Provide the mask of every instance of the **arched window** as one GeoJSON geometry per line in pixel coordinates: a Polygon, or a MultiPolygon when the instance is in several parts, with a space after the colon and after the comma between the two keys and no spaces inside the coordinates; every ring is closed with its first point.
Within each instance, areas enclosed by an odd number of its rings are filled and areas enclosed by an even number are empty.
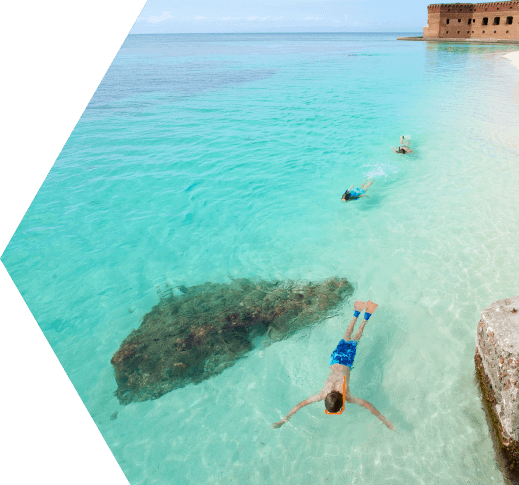
{"type": "Polygon", "coordinates": [[[484,19],[483,17],[482,24],[483,25],[488,25],[488,19],[486,16],[484,19]]]}
{"type": "Polygon", "coordinates": [[[494,20],[494,25],[499,25],[500,23],[500,17],[495,17],[494,20]]]}

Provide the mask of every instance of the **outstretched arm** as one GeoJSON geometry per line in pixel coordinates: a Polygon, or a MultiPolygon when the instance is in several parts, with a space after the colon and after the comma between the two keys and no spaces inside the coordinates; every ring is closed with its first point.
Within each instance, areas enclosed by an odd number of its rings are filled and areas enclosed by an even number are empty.
{"type": "Polygon", "coordinates": [[[285,418],[278,422],[271,425],[271,427],[275,429],[280,427],[288,421],[292,415],[296,413],[298,410],[307,405],[316,402],[323,400],[326,396],[321,393],[313,396],[301,402],[292,409],[285,418]]]}
{"type": "Polygon", "coordinates": [[[395,148],[391,146],[391,147],[395,153],[399,153],[395,148]]]}
{"type": "Polygon", "coordinates": [[[353,403],[357,404],[367,409],[374,415],[379,419],[391,430],[395,431],[393,424],[386,419],[371,403],[362,399],[351,396],[347,401],[353,403]]]}

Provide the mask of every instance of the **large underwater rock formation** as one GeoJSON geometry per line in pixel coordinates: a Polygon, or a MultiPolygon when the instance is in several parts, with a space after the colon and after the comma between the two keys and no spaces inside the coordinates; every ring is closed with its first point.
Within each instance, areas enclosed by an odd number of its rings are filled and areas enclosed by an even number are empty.
{"type": "Polygon", "coordinates": [[[236,280],[229,284],[206,284],[187,288],[181,287],[182,294],[178,296],[171,293],[161,296],[160,300],[143,319],[142,324],[125,339],[111,361],[114,367],[118,387],[116,394],[121,404],[155,399],[172,390],[193,383],[198,383],[224,370],[252,349],[254,338],[267,335],[270,340],[277,340],[290,336],[298,330],[318,320],[352,293],[353,289],[346,279],[333,278],[317,284],[307,283],[254,281],[244,279],[236,280]]]}
{"type": "Polygon", "coordinates": [[[519,296],[495,302],[488,308],[482,311],[482,316],[477,328],[475,361],[476,369],[476,377],[479,384],[486,415],[494,445],[497,460],[501,467],[505,480],[509,483],[519,483],[519,296]]]}

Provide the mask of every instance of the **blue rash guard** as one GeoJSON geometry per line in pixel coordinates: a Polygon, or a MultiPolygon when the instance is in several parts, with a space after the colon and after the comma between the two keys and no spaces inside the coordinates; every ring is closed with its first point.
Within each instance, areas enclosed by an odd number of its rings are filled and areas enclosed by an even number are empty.
{"type": "Polygon", "coordinates": [[[361,188],[356,187],[350,191],[350,199],[358,199],[360,196],[365,194],[365,190],[361,188]]]}

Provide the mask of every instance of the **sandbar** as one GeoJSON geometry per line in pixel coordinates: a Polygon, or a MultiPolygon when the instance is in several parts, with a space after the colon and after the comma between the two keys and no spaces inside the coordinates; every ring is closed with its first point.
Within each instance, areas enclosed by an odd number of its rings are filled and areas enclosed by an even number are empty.
{"type": "Polygon", "coordinates": [[[511,52],[509,53],[504,55],[503,58],[505,58],[511,61],[514,66],[519,69],[519,51],[514,51],[516,52],[511,52]]]}

